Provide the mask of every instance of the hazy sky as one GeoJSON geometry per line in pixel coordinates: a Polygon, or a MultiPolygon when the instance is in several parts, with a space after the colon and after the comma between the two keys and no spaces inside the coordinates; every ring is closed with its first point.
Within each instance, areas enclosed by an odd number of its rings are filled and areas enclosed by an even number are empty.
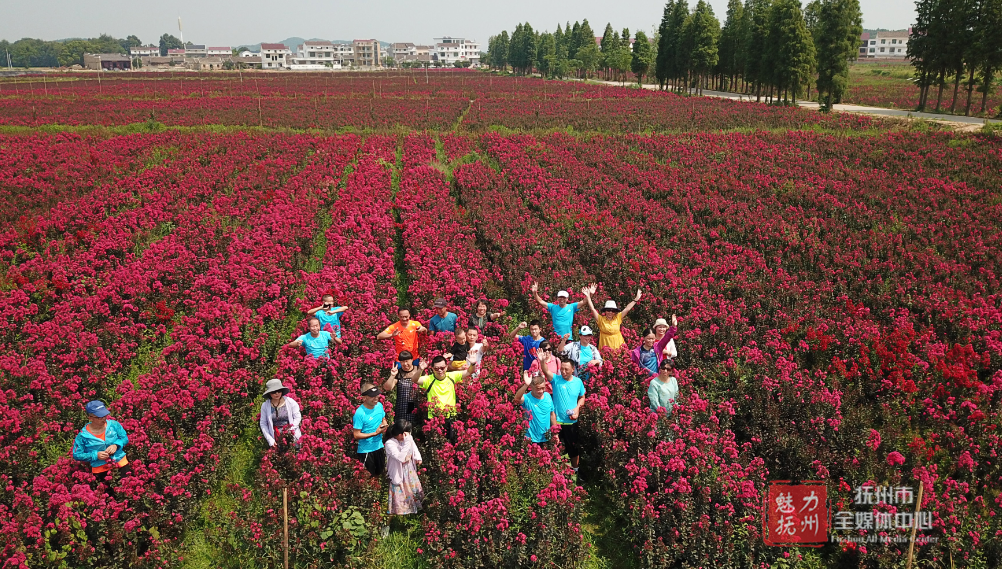
{"type": "MultiPolygon", "coordinates": [[[[208,1],[187,0],[132,2],[101,0],[0,0],[0,39],[14,40],[29,37],[51,40],[73,37],[93,37],[105,32],[119,38],[135,33],[143,42],[154,43],[165,32],[178,35],[177,18],[182,17],[185,40],[212,45],[232,46],[269,41],[281,41],[289,37],[339,39],[374,38],[385,41],[428,43],[435,37],[447,35],[476,39],[485,44],[488,37],[506,29],[511,31],[519,21],[529,21],[534,28],[553,31],[558,23],[587,18],[598,36],[610,21],[614,28],[643,29],[648,32],[659,23],[664,4],[657,1],[626,0],[608,1],[584,0],[508,0],[490,3],[491,8],[481,10],[475,2],[440,2],[394,0],[352,1],[327,0],[298,2],[268,0],[208,1]]],[[[864,27],[902,29],[912,25],[914,18],[914,0],[861,0],[864,27]]],[[[724,20],[727,0],[709,0],[718,18],[724,20]]]]}

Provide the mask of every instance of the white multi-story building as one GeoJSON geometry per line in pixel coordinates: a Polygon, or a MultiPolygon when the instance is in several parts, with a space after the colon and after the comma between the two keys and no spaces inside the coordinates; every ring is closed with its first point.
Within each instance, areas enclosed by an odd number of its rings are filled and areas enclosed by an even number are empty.
{"type": "Polygon", "coordinates": [[[217,47],[208,47],[206,51],[208,56],[213,57],[226,57],[232,55],[232,51],[230,47],[222,46],[217,47]]]}
{"type": "Polygon", "coordinates": [[[203,57],[207,56],[207,47],[203,44],[193,44],[185,47],[186,54],[187,57],[203,57]]]}
{"type": "Polygon", "coordinates": [[[421,45],[417,45],[407,42],[405,43],[394,43],[392,46],[392,55],[395,61],[398,65],[404,62],[430,62],[431,58],[432,46],[421,45]]]}
{"type": "Polygon", "coordinates": [[[382,65],[382,56],[379,42],[374,39],[365,39],[363,40],[355,39],[352,44],[354,52],[354,65],[362,67],[374,67],[382,65]]]}
{"type": "Polygon", "coordinates": [[[910,30],[902,30],[900,31],[882,31],[871,34],[864,33],[861,37],[860,57],[873,58],[884,58],[905,59],[907,52],[907,46],[910,36],[910,30]]]}
{"type": "Polygon", "coordinates": [[[155,57],[160,56],[159,46],[137,46],[130,48],[130,56],[134,58],[139,57],[155,57]]]}
{"type": "Polygon", "coordinates": [[[439,38],[433,38],[437,41],[433,49],[432,58],[448,66],[454,65],[457,62],[468,62],[474,66],[479,65],[480,57],[480,45],[474,40],[468,40],[464,38],[444,37],[439,38]]]}
{"type": "Polygon", "coordinates": [[[261,54],[262,69],[285,69],[289,66],[288,62],[292,54],[291,50],[283,44],[275,43],[261,43],[261,54]]]}
{"type": "Polygon", "coordinates": [[[298,46],[296,52],[292,57],[290,67],[294,70],[316,70],[341,69],[341,60],[337,55],[334,44],[328,41],[306,41],[305,43],[298,46]]]}

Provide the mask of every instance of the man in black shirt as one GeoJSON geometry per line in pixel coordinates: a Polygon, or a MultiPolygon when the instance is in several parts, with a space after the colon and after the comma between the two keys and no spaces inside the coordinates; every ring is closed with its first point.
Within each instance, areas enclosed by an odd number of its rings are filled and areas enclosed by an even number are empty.
{"type": "Polygon", "coordinates": [[[394,407],[394,421],[407,420],[416,426],[420,423],[420,418],[417,412],[418,402],[418,395],[420,391],[417,387],[417,382],[427,364],[423,363],[420,367],[413,364],[413,355],[407,350],[401,352],[398,358],[399,366],[394,366],[390,373],[390,377],[383,383],[382,388],[384,392],[388,393],[396,389],[396,397],[394,407]]]}

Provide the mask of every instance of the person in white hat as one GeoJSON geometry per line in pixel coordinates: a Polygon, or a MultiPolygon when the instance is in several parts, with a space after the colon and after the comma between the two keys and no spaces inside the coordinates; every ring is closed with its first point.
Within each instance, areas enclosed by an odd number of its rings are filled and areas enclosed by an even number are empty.
{"type": "Polygon", "coordinates": [[[617,350],[621,348],[625,342],[621,332],[622,319],[633,309],[642,296],[642,291],[638,289],[634,300],[621,310],[614,300],[607,300],[600,313],[595,307],[591,297],[597,290],[597,284],[593,283],[582,291],[596,321],[596,326],[599,332],[599,348],[606,348],[617,350]]]}
{"type": "Polygon", "coordinates": [[[550,313],[555,334],[560,337],[567,336],[573,340],[573,334],[572,329],[574,316],[579,309],[580,302],[569,302],[569,290],[562,290],[557,293],[556,302],[552,303],[543,300],[538,293],[538,283],[533,281],[531,288],[534,300],[541,305],[550,313]]]}
{"type": "MultiPolygon", "coordinates": [[[[661,343],[668,331],[670,327],[665,318],[658,318],[655,322],[653,327],[655,334],[655,343],[661,343]]],[[[668,340],[662,353],[663,356],[669,358],[673,358],[677,356],[677,350],[672,339],[668,340]]],[[[673,314],[672,319],[673,324],[671,326],[677,328],[677,318],[673,314]]]]}
{"type": "MultiPolygon", "coordinates": [[[[675,336],[677,332],[677,318],[673,313],[672,318],[673,326],[658,340],[654,329],[648,328],[643,331],[641,337],[642,343],[631,352],[631,360],[638,366],[653,375],[657,374],[661,363],[664,358],[668,344],[675,336]]],[[[666,321],[660,318],[655,324],[666,321]]]]}
{"type": "Polygon", "coordinates": [[[582,326],[580,330],[580,341],[567,343],[562,352],[563,356],[575,364],[575,375],[584,381],[589,381],[591,371],[599,367],[603,364],[601,353],[597,347],[593,342],[594,335],[592,329],[588,326],[582,326]]]}
{"type": "Polygon", "coordinates": [[[262,403],[259,424],[268,447],[274,447],[281,441],[283,432],[291,431],[298,446],[298,442],[301,437],[300,426],[302,417],[300,407],[297,402],[288,396],[289,388],[285,387],[279,379],[271,379],[266,384],[263,396],[266,400],[262,403]]]}

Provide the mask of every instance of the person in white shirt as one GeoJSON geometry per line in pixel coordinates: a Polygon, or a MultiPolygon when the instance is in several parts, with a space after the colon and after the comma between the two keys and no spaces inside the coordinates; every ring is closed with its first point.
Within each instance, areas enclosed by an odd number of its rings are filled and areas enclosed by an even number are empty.
{"type": "Polygon", "coordinates": [[[267,382],[264,394],[265,400],[262,404],[259,423],[263,436],[269,448],[278,445],[280,450],[285,450],[282,434],[286,432],[292,433],[298,447],[301,436],[300,425],[302,417],[300,407],[297,402],[288,396],[289,388],[285,387],[279,379],[272,379],[267,382]]]}
{"type": "Polygon", "coordinates": [[[585,382],[589,380],[591,373],[601,367],[604,362],[600,351],[593,341],[594,335],[592,329],[588,326],[582,326],[580,330],[580,341],[567,343],[561,352],[563,356],[569,359],[575,365],[575,375],[585,382]]]}
{"type": "Polygon", "coordinates": [[[405,420],[395,422],[390,428],[384,445],[387,461],[387,471],[390,483],[388,513],[392,515],[404,515],[417,513],[422,507],[423,490],[418,474],[422,461],[422,457],[414,441],[411,423],[405,420]]]}

